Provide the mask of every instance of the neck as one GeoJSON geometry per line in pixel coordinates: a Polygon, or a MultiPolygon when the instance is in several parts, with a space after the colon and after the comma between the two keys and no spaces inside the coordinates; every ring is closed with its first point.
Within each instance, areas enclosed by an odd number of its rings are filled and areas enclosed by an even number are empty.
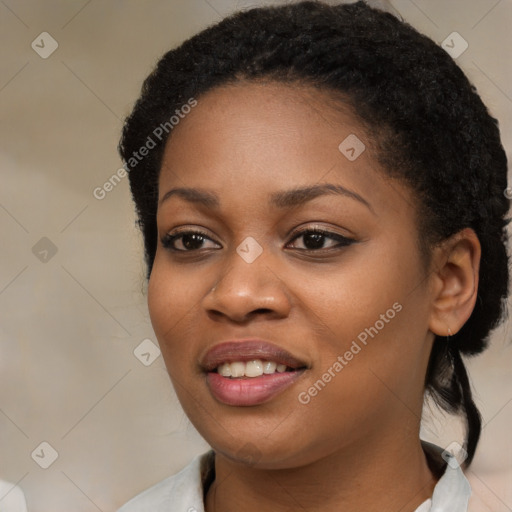
{"type": "Polygon", "coordinates": [[[270,512],[288,512],[292,509],[303,509],[309,512],[332,512],[342,510],[346,512],[378,512],[391,511],[412,512],[431,495],[439,476],[432,473],[418,437],[396,440],[396,434],[393,439],[376,443],[365,442],[363,447],[342,449],[310,464],[290,469],[270,470],[244,466],[234,462],[219,454],[215,456],[215,480],[208,491],[205,502],[206,512],[242,509],[246,512],[265,510],[270,512]]]}

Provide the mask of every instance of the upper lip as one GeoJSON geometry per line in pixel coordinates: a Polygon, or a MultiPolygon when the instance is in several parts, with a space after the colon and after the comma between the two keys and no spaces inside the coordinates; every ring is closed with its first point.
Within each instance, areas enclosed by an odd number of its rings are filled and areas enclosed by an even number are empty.
{"type": "Polygon", "coordinates": [[[244,362],[259,359],[263,361],[272,361],[296,369],[308,366],[305,362],[295,357],[286,350],[270,342],[254,338],[250,339],[232,340],[221,342],[212,347],[201,359],[200,364],[204,371],[208,372],[215,370],[220,364],[238,361],[244,362]]]}

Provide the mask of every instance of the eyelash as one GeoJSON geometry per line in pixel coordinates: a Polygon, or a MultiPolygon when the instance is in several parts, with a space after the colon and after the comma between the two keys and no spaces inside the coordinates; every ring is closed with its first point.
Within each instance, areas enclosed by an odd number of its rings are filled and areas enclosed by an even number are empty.
{"type": "MultiPolygon", "coordinates": [[[[304,235],[313,233],[322,235],[338,242],[338,244],[332,247],[316,249],[296,249],[302,252],[309,253],[317,253],[321,251],[330,251],[351,245],[357,241],[346,237],[336,233],[318,228],[306,228],[294,234],[294,237],[289,241],[292,242],[304,235]]],[[[209,240],[213,241],[206,233],[200,230],[187,230],[172,234],[166,234],[161,240],[162,246],[166,249],[175,253],[191,253],[201,250],[199,249],[185,250],[181,249],[177,249],[173,246],[174,241],[186,235],[196,235],[209,240]]]]}

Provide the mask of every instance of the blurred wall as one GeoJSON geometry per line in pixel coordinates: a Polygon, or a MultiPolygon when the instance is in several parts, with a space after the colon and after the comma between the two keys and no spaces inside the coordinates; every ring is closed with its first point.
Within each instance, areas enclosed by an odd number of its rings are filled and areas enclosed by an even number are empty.
{"type": "MultiPolygon", "coordinates": [[[[233,10],[263,3],[258,1],[212,0],[67,0],[1,0],[0,5],[0,223],[2,237],[0,259],[0,478],[18,484],[25,491],[30,512],[113,511],[135,494],[182,468],[192,457],[208,448],[186,419],[171,388],[147,314],[141,241],[137,229],[126,177],[98,199],[93,192],[122,167],[116,149],[123,120],[138,95],[141,83],[162,53],[233,10]]],[[[512,142],[511,0],[394,0],[391,4],[406,20],[441,44],[454,31],[463,36],[452,44],[457,52],[468,46],[456,59],[477,87],[493,114],[499,119],[509,159],[512,142]]],[[[512,454],[512,442],[509,433],[512,418],[511,329],[508,323],[494,334],[491,349],[468,363],[485,426],[470,478],[473,486],[486,495],[494,510],[512,510],[512,454]]],[[[437,415],[425,421],[424,437],[446,446],[458,437],[457,424],[437,415]]]]}

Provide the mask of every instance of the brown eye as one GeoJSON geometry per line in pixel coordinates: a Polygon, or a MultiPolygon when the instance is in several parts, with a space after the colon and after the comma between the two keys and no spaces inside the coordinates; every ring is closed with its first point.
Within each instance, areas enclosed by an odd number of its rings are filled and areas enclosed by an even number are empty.
{"type": "Polygon", "coordinates": [[[198,231],[190,230],[188,231],[184,231],[174,234],[166,234],[161,240],[162,246],[169,250],[179,252],[192,252],[203,248],[202,244],[207,240],[213,241],[204,232],[198,231]],[[177,248],[175,244],[176,240],[183,248],[177,248]]]}
{"type": "Polygon", "coordinates": [[[336,233],[316,228],[317,229],[306,229],[296,234],[292,241],[302,237],[305,248],[298,250],[307,251],[316,251],[324,249],[332,249],[350,245],[356,241],[345,237],[336,233]],[[326,248],[324,245],[326,239],[334,240],[338,243],[326,248]]]}

